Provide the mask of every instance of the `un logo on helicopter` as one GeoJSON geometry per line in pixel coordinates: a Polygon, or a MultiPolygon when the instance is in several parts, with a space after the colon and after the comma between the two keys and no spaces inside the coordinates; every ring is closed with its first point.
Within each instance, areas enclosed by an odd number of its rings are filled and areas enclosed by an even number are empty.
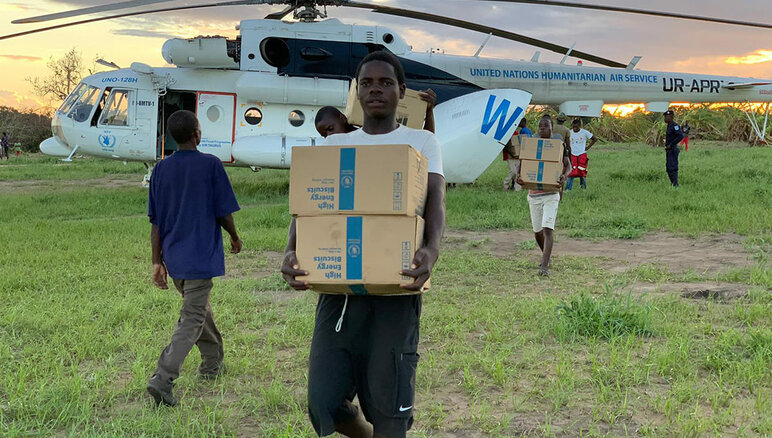
{"type": "Polygon", "coordinates": [[[493,108],[498,96],[491,94],[488,100],[484,114],[481,129],[482,134],[487,135],[497,120],[498,124],[495,131],[494,137],[497,141],[501,142],[509,130],[524,111],[522,107],[515,107],[514,112],[509,116],[510,106],[513,104],[507,99],[502,99],[502,101],[498,106],[494,112],[493,108]]]}
{"type": "Polygon", "coordinates": [[[100,134],[98,140],[101,147],[106,148],[113,148],[116,142],[116,137],[113,135],[105,133],[105,134],[100,134]]]}

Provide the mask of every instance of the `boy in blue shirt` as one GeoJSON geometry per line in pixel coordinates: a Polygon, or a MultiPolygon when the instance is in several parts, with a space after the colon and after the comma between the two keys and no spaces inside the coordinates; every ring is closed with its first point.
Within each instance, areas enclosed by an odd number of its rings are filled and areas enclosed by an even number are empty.
{"type": "Polygon", "coordinates": [[[153,272],[152,279],[155,287],[168,290],[167,273],[173,280],[174,285],[183,297],[182,309],[170,343],[162,352],[155,371],[147,385],[147,390],[157,404],[174,406],[177,402],[172,393],[173,380],[178,377],[184,360],[194,345],[198,346],[203,360],[199,370],[202,378],[215,378],[224,371],[222,338],[214,322],[208,298],[213,285],[212,278],[225,274],[224,254],[221,227],[230,235],[231,253],[236,254],[242,250],[242,242],[238,235],[232,215],[239,207],[223,165],[217,157],[199,152],[197,147],[201,139],[201,130],[195,115],[191,111],[180,110],[171,115],[168,121],[168,130],[179,146],[178,151],[156,165],[150,181],[148,214],[151,224],[151,237],[153,272]]]}

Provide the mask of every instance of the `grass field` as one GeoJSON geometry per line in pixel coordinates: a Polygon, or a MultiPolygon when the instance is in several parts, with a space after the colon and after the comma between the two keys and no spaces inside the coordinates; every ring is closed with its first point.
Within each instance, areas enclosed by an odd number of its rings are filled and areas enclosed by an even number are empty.
{"type": "MultiPolygon", "coordinates": [[[[507,166],[497,160],[475,185],[450,189],[447,200],[449,231],[424,304],[413,437],[552,436],[772,436],[772,184],[772,150],[734,144],[697,142],[681,159],[681,188],[670,189],[664,169],[664,152],[635,144],[601,144],[591,151],[589,190],[566,193],[559,210],[556,249],[551,278],[537,278],[538,251],[532,242],[525,194],[499,191],[507,166]]],[[[235,217],[245,243],[243,254],[227,256],[228,276],[216,281],[212,299],[215,316],[225,339],[227,374],[213,383],[197,379],[198,353],[193,350],[174,391],[182,399],[178,408],[151,408],[144,386],[176,322],[181,300],[174,292],[155,290],[150,283],[149,227],[146,216],[146,191],[140,187],[143,165],[85,159],[68,164],[35,156],[0,163],[0,436],[218,437],[225,436],[312,437],[306,411],[307,364],[316,295],[287,290],[277,272],[288,224],[286,172],[228,169],[242,209],[235,217]]]]}

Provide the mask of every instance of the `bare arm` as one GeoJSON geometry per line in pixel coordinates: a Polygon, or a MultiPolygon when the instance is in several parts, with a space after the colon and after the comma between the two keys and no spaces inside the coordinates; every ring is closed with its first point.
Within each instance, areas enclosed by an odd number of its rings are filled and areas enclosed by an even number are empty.
{"type": "Polygon", "coordinates": [[[436,93],[430,89],[419,92],[420,97],[423,101],[427,102],[427,106],[424,125],[423,129],[429,131],[433,133],[435,132],[435,122],[434,117],[433,110],[436,100],[436,93]]]}
{"type": "Polygon", "coordinates": [[[243,243],[238,234],[232,214],[228,214],[228,215],[221,218],[217,218],[217,223],[230,235],[231,245],[231,254],[238,254],[242,249],[243,243]]]}
{"type": "Polygon", "coordinates": [[[167,278],[167,271],[162,258],[162,241],[158,227],[155,225],[151,225],[150,242],[151,240],[152,260],[153,269],[152,276],[152,280],[155,286],[161,289],[168,289],[167,278]]]}
{"type": "Polygon", "coordinates": [[[558,182],[561,186],[567,179],[569,174],[571,173],[572,169],[571,163],[569,158],[567,157],[563,157],[563,171],[559,178],[558,182]]]}
{"type": "Polygon", "coordinates": [[[597,139],[596,135],[590,138],[590,143],[587,147],[586,150],[588,150],[596,143],[597,139]]]}
{"type": "Polygon", "coordinates": [[[308,289],[308,281],[297,280],[296,277],[309,275],[307,271],[301,270],[300,271],[295,251],[296,249],[296,223],[295,218],[292,218],[288,233],[288,242],[285,251],[285,255],[281,269],[284,280],[295,290],[304,290],[308,289]]]}
{"type": "Polygon", "coordinates": [[[416,291],[420,290],[429,278],[432,270],[439,256],[439,248],[445,225],[445,180],[443,176],[435,173],[430,173],[428,177],[428,183],[427,198],[424,213],[425,226],[424,233],[424,244],[415,254],[410,270],[404,270],[401,274],[415,278],[415,282],[401,286],[406,289],[416,291]]]}

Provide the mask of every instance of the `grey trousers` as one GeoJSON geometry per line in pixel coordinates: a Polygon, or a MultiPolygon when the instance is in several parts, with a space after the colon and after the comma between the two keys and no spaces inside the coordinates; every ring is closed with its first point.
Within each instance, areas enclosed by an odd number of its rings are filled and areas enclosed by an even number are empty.
{"type": "Polygon", "coordinates": [[[182,309],[170,343],[161,353],[154,376],[164,384],[171,385],[172,381],[179,376],[183,362],[194,345],[198,346],[203,361],[198,371],[203,374],[213,374],[219,371],[224,356],[221,335],[214,322],[209,297],[213,284],[212,279],[192,280],[181,280],[173,279],[174,285],[182,295],[183,299],[182,309]]]}

